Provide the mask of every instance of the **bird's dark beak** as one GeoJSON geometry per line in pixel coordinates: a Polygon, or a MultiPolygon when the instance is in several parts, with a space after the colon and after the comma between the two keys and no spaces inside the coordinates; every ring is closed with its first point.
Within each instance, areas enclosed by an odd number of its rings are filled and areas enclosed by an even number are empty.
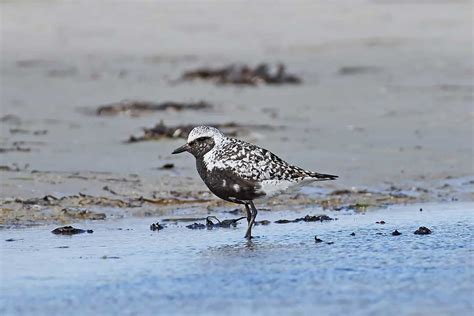
{"type": "Polygon", "coordinates": [[[171,153],[174,154],[178,154],[189,150],[190,148],[191,147],[187,144],[184,144],[184,145],[176,149],[171,153]]]}

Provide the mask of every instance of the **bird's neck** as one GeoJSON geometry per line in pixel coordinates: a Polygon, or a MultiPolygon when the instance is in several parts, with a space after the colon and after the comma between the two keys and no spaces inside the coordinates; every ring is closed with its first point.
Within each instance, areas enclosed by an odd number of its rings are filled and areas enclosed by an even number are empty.
{"type": "Polygon", "coordinates": [[[205,181],[206,181],[209,171],[204,160],[204,157],[202,156],[200,157],[196,157],[196,167],[199,174],[201,178],[205,181]]]}

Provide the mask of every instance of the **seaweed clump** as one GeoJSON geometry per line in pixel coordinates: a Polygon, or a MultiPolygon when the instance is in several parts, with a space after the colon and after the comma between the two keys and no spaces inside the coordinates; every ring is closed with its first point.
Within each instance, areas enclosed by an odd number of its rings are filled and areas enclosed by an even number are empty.
{"type": "MultiPolygon", "coordinates": [[[[155,140],[159,140],[169,138],[181,138],[186,139],[190,132],[196,125],[191,124],[183,125],[168,126],[161,122],[150,128],[143,128],[144,134],[141,136],[130,136],[126,143],[134,143],[144,141],[155,140]]],[[[236,123],[232,123],[216,124],[203,124],[205,125],[209,125],[225,131],[227,135],[232,136],[237,136],[238,132],[244,128],[236,123]]]]}
{"type": "Polygon", "coordinates": [[[255,86],[261,84],[271,84],[275,85],[288,84],[298,84],[302,83],[302,79],[295,75],[287,73],[285,65],[280,63],[275,65],[271,65],[264,63],[262,63],[254,67],[246,65],[233,64],[219,68],[209,68],[205,67],[190,71],[185,72],[182,76],[182,80],[193,80],[197,79],[209,81],[212,81],[218,84],[223,84],[246,85],[255,86]]]}
{"type": "Polygon", "coordinates": [[[309,215],[304,216],[306,217],[299,218],[293,219],[295,220],[281,219],[274,222],[278,224],[294,223],[301,222],[301,221],[306,222],[320,222],[334,220],[334,219],[326,215],[317,215],[313,216],[309,215]]]}
{"type": "Polygon", "coordinates": [[[160,103],[144,101],[125,100],[120,102],[103,105],[98,107],[96,111],[96,115],[101,116],[109,116],[116,115],[120,113],[125,113],[133,116],[137,116],[152,112],[172,110],[174,111],[193,110],[203,110],[210,109],[214,106],[204,101],[194,102],[185,103],[187,102],[177,102],[169,101],[160,103]]]}
{"type": "Polygon", "coordinates": [[[53,234],[62,235],[72,235],[84,233],[93,233],[93,230],[86,230],[80,229],[70,226],[62,226],[64,227],[59,227],[51,231],[53,234]]]}

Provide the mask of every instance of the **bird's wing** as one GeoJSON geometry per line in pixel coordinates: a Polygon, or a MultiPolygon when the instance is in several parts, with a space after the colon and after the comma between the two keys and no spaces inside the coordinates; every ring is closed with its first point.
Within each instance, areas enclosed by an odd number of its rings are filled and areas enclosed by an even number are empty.
{"type": "Polygon", "coordinates": [[[256,181],[273,180],[282,180],[297,181],[303,178],[312,177],[312,173],[303,169],[289,164],[271,152],[258,146],[236,139],[229,139],[220,149],[215,155],[214,159],[220,161],[219,168],[224,169],[229,169],[247,179],[256,181]]]}

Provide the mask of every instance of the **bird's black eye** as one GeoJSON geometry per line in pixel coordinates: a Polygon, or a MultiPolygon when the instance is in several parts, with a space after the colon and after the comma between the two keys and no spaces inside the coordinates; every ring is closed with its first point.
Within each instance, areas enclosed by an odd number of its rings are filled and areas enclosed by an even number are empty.
{"type": "Polygon", "coordinates": [[[200,137],[196,139],[195,140],[195,141],[200,142],[206,141],[205,140],[209,137],[200,137]]]}

